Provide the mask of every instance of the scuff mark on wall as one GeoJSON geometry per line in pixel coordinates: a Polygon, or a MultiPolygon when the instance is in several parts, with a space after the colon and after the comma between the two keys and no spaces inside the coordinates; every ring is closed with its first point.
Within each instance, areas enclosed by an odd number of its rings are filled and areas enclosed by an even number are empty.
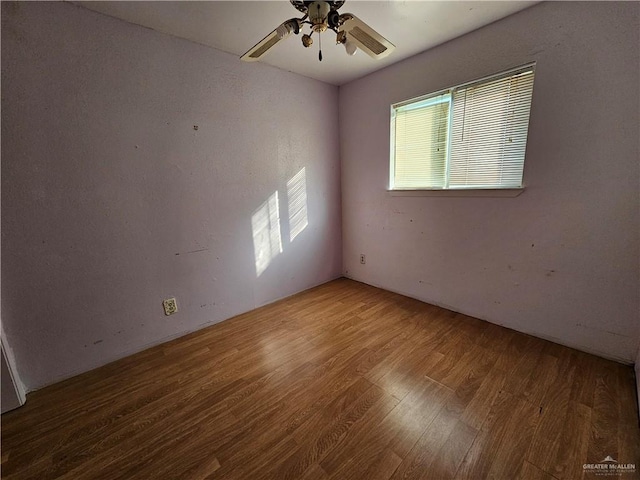
{"type": "Polygon", "coordinates": [[[603,329],[602,329],[579,323],[576,323],[576,326],[604,333],[621,337],[626,338],[630,338],[626,335],[622,334],[603,329]]]}
{"type": "Polygon", "coordinates": [[[205,249],[202,249],[191,251],[184,252],[180,253],[181,252],[175,253],[176,256],[190,254],[197,253],[210,250],[207,248],[203,248],[205,249]]]}

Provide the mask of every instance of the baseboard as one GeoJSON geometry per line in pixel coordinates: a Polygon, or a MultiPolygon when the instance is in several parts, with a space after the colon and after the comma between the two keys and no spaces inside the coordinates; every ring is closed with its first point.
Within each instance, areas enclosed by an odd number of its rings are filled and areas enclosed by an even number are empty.
{"type": "Polygon", "coordinates": [[[388,288],[377,284],[359,279],[346,274],[342,274],[347,278],[354,281],[375,287],[429,304],[433,305],[484,321],[515,331],[529,335],[577,350],[626,365],[633,366],[634,362],[624,358],[609,354],[586,346],[575,344],[559,338],[542,333],[530,330],[516,328],[483,318],[472,312],[439,302],[427,299],[419,298],[409,295],[407,293],[388,288]]]}
{"type": "Polygon", "coordinates": [[[149,342],[138,347],[108,356],[105,361],[97,362],[93,364],[88,368],[76,370],[56,377],[51,381],[26,390],[26,394],[39,390],[46,387],[66,380],[117,361],[122,359],[176,339],[223,322],[244,314],[248,312],[283,300],[294,296],[308,290],[336,280],[343,277],[342,273],[320,282],[288,295],[276,298],[267,302],[246,310],[236,313],[229,317],[214,321],[206,322],[190,329],[149,342]]]}

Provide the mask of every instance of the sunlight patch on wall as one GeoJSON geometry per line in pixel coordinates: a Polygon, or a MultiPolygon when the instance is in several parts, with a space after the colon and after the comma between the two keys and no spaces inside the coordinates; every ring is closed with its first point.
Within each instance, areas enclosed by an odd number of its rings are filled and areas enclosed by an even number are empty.
{"type": "Polygon", "coordinates": [[[289,215],[290,241],[292,241],[308,226],[307,207],[306,174],[304,166],[300,171],[287,182],[288,209],[289,215]]]}
{"type": "Polygon", "coordinates": [[[276,191],[252,214],[252,228],[254,247],[256,273],[258,277],[263,273],[275,257],[282,252],[282,246],[280,230],[279,205],[278,192],[276,191]]]}

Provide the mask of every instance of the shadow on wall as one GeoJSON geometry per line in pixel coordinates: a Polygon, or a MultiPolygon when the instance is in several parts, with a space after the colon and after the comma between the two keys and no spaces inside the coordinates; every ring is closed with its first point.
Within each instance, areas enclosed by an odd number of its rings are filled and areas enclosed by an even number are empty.
{"type": "MultiPolygon", "coordinates": [[[[280,216],[279,194],[277,190],[254,211],[251,220],[255,259],[256,276],[260,277],[275,258],[283,252],[280,216]]],[[[306,174],[304,167],[287,182],[287,205],[289,225],[289,241],[291,242],[308,226],[307,205],[306,174]]]]}

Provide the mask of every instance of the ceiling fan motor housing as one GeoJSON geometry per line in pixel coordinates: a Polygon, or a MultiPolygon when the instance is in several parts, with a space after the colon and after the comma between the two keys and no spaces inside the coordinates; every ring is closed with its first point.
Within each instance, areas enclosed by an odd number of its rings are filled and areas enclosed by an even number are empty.
{"type": "MultiPolygon", "coordinates": [[[[304,14],[308,14],[308,9],[310,4],[315,3],[314,1],[310,0],[290,0],[290,3],[298,10],[304,14]]],[[[334,10],[339,10],[345,2],[345,0],[327,0],[325,3],[329,4],[330,8],[334,10]]]]}
{"type": "Polygon", "coordinates": [[[337,10],[333,9],[331,9],[328,15],[327,20],[328,24],[330,28],[335,29],[339,26],[340,16],[340,15],[337,10]]]}
{"type": "Polygon", "coordinates": [[[322,32],[326,30],[328,25],[327,22],[327,18],[329,15],[331,8],[328,2],[324,1],[314,1],[309,4],[308,8],[308,12],[309,20],[312,25],[312,30],[316,32],[322,32]]]}

